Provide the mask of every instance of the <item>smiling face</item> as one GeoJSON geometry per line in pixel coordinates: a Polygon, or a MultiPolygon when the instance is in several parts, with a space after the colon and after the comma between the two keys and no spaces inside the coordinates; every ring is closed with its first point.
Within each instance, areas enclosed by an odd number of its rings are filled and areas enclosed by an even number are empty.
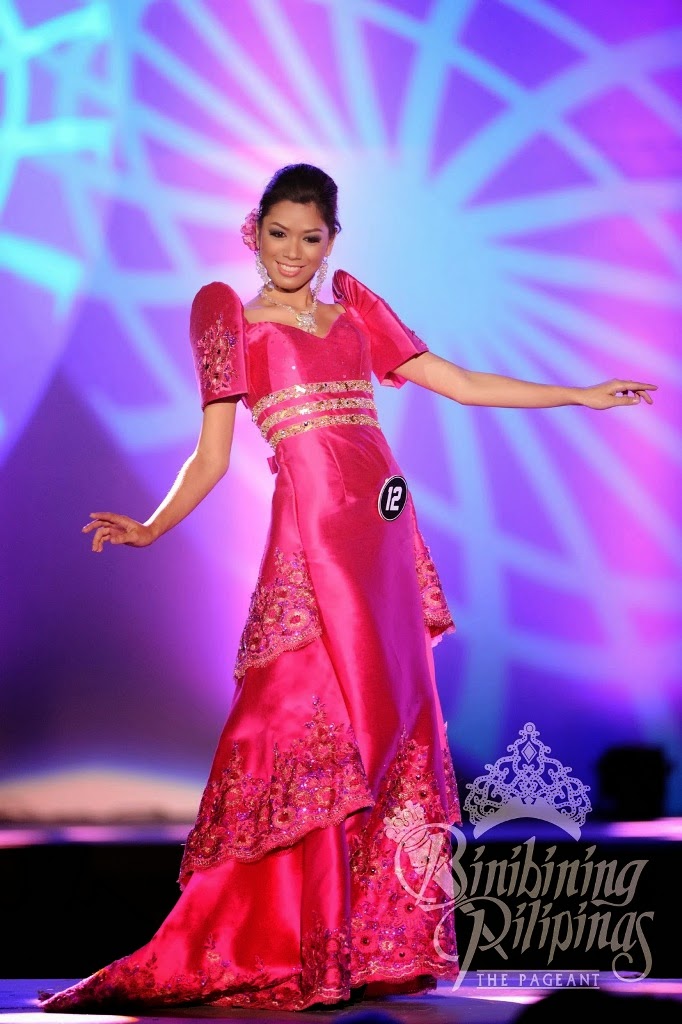
{"type": "Polygon", "coordinates": [[[301,204],[286,200],[273,205],[264,218],[259,233],[259,245],[261,257],[276,290],[292,293],[307,287],[320,266],[324,257],[331,253],[334,241],[325,222],[315,204],[301,204]]]}

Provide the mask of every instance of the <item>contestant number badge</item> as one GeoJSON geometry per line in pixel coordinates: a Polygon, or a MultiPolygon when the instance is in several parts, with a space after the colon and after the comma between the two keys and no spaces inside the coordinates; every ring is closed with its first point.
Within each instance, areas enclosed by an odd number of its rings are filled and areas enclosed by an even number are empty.
{"type": "Polygon", "coordinates": [[[406,503],[408,490],[406,481],[401,475],[395,475],[388,478],[383,485],[380,492],[378,502],[378,509],[382,518],[387,521],[392,521],[398,518],[404,508],[406,503]]]}

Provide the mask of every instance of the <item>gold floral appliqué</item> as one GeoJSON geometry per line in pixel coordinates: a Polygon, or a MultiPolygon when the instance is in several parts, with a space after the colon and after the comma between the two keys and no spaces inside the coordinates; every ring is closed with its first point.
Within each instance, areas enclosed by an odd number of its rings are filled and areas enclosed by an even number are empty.
{"type": "Polygon", "coordinates": [[[441,753],[443,791],[439,786],[428,746],[419,744],[403,732],[396,755],[382,782],[376,803],[361,834],[352,837],[350,862],[353,882],[353,894],[351,971],[354,985],[375,978],[401,978],[423,973],[456,976],[456,948],[452,915],[446,915],[440,930],[440,940],[448,955],[444,961],[434,947],[435,916],[428,911],[429,902],[439,905],[447,896],[444,872],[450,873],[447,845],[443,843],[442,863],[424,888],[423,883],[431,829],[438,833],[440,825],[457,819],[456,785],[450,758],[441,753]],[[419,901],[401,884],[396,871],[396,851],[398,839],[406,828],[414,838],[413,848],[406,850],[411,865],[413,890],[424,890],[419,901]]]}
{"type": "Polygon", "coordinates": [[[282,749],[275,745],[270,778],[260,777],[246,770],[245,761],[239,742],[234,742],[230,759],[220,773],[209,782],[203,794],[197,820],[187,839],[180,874],[180,884],[184,885],[192,871],[209,868],[233,856],[243,861],[257,860],[270,850],[289,846],[313,828],[336,824],[354,811],[374,804],[352,726],[329,722],[323,703],[316,696],[313,700],[314,714],[304,727],[304,734],[282,749]]]}
{"type": "Polygon", "coordinates": [[[239,645],[234,674],[237,679],[241,678],[249,667],[265,665],[277,658],[282,652],[298,649],[322,634],[321,621],[311,580],[305,559],[301,552],[287,556],[277,547],[275,553],[276,576],[269,583],[259,582],[252,596],[246,622],[239,645]]]}
{"type": "Polygon", "coordinates": [[[416,559],[416,567],[423,608],[424,619],[432,632],[454,631],[454,625],[438,573],[427,547],[425,553],[416,559]]]}
{"type": "Polygon", "coordinates": [[[231,386],[235,375],[234,351],[237,340],[236,335],[224,324],[222,312],[196,343],[195,355],[197,371],[201,393],[206,395],[218,392],[231,386]]]}

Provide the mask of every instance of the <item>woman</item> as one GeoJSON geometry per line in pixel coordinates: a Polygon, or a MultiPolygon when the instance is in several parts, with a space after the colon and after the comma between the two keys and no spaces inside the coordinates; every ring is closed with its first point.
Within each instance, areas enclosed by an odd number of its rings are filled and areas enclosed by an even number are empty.
{"type": "Polygon", "coordinates": [[[204,417],[198,444],[163,503],[144,524],[114,513],[91,513],[92,550],[102,552],[105,543],[145,547],[189,515],[228,469],[237,401],[241,398],[274,451],[270,466],[276,474],[271,525],[235,665],[235,695],[180,868],[181,899],[147,945],[43,1003],[49,1011],[197,1003],[297,1010],[387,993],[424,991],[458,973],[452,915],[440,911],[451,895],[447,825],[459,820],[455,781],[434,677],[432,645],[455,628],[437,574],[417,524],[410,492],[377,421],[370,376],[397,388],[409,380],[463,404],[528,407],[580,404],[596,409],[639,403],[656,385],[618,380],[586,388],[550,386],[466,370],[432,353],[373,292],[342,270],[333,275],[334,304],[321,303],[317,296],[338,231],[336,185],[322,170],[302,163],[277,171],[243,229],[264,285],[245,307],[229,286],[217,282],[201,288],[193,303],[189,324],[204,417]]]}

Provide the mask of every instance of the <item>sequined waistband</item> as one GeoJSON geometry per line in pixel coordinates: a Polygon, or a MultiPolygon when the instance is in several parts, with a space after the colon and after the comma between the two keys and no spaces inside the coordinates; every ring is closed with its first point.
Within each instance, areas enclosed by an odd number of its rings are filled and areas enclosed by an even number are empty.
{"type": "Polygon", "coordinates": [[[359,424],[379,427],[376,406],[373,400],[373,386],[369,380],[346,380],[298,384],[263,397],[253,407],[252,416],[265,440],[275,449],[284,438],[312,429],[339,424],[359,424]]]}

